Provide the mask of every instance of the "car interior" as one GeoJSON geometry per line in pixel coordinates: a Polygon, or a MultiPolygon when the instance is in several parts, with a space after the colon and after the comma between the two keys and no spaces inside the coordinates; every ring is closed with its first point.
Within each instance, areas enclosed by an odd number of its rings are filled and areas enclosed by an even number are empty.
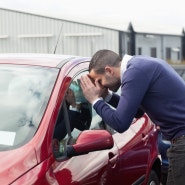
{"type": "Polygon", "coordinates": [[[69,105],[67,101],[63,101],[61,110],[58,117],[54,132],[57,132],[57,136],[56,138],[54,133],[53,142],[53,151],[56,158],[60,158],[61,159],[66,158],[66,156],[65,149],[67,145],[71,145],[75,143],[76,140],[80,133],[84,130],[107,129],[110,133],[114,133],[114,130],[107,125],[103,122],[101,117],[96,113],[92,106],[85,98],[82,92],[82,90],[80,86],[80,78],[81,74],[74,78],[69,87],[74,93],[76,101],[77,104],[80,105],[80,112],[74,111],[70,111],[69,109],[69,105]]]}

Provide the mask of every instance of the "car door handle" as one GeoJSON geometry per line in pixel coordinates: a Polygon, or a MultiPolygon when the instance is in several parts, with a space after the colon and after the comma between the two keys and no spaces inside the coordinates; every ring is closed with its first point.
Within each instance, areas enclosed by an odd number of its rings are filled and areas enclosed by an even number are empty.
{"type": "Polygon", "coordinates": [[[109,157],[109,163],[112,167],[116,167],[115,166],[118,160],[118,155],[115,154],[111,152],[110,151],[108,155],[109,157]]]}

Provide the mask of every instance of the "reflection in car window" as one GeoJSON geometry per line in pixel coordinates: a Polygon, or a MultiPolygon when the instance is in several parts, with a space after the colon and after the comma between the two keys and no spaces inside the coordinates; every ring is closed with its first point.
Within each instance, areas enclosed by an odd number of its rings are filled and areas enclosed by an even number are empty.
{"type": "Polygon", "coordinates": [[[64,138],[68,134],[66,133],[71,134],[68,132],[73,132],[73,136],[77,137],[78,130],[80,130],[80,131],[89,129],[91,121],[92,116],[91,115],[91,111],[89,105],[87,101],[84,97],[80,86],[77,81],[74,80],[70,85],[67,90],[65,96],[65,100],[63,101],[63,105],[61,111],[60,109],[59,114],[57,122],[55,128],[53,137],[59,141],[64,138]],[[70,123],[65,123],[68,122],[70,123]]]}
{"type": "Polygon", "coordinates": [[[66,122],[64,120],[64,111],[61,110],[59,114],[58,118],[54,132],[53,145],[53,151],[56,158],[61,157],[65,154],[64,150],[66,143],[66,141],[70,141],[67,144],[69,145],[75,142],[80,133],[84,130],[92,129],[90,130],[99,129],[104,129],[105,127],[101,117],[96,113],[92,106],[85,98],[82,91],[80,84],[80,77],[83,75],[87,74],[87,72],[83,72],[74,78],[69,87],[74,93],[76,101],[76,104],[78,104],[80,108],[80,112],[71,111],[69,110],[69,106],[67,106],[70,126],[72,139],[69,140],[70,136],[67,130],[66,122]],[[54,144],[59,145],[59,147],[55,147],[54,144]]]}
{"type": "MultiPolygon", "coordinates": [[[[83,103],[87,109],[89,109],[90,114],[91,112],[91,121],[90,128],[88,128],[92,130],[95,129],[103,129],[102,123],[102,119],[95,111],[92,106],[85,98],[83,94],[82,90],[80,86],[80,79],[82,75],[84,75],[88,74],[87,70],[86,72],[81,73],[77,76],[75,78],[70,86],[74,91],[75,93],[76,98],[77,96],[77,103],[83,103]],[[75,87],[74,85],[75,83],[75,87]]],[[[72,135],[75,139],[79,135],[81,131],[76,129],[74,129],[73,133],[72,131],[72,135]]]]}
{"type": "Polygon", "coordinates": [[[0,127],[0,150],[7,150],[18,146],[24,144],[32,138],[38,127],[41,119],[45,110],[49,97],[51,93],[58,73],[58,69],[48,68],[35,67],[27,66],[1,65],[0,68],[0,116],[1,120],[0,127]]]}

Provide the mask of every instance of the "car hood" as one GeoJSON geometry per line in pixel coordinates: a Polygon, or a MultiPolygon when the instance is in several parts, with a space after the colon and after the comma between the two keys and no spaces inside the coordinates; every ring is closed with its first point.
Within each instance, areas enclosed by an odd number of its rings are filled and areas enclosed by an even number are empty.
{"type": "Polygon", "coordinates": [[[35,151],[33,146],[29,145],[25,145],[20,148],[12,150],[6,151],[0,151],[0,174],[1,184],[10,184],[22,175],[27,171],[28,171],[32,168],[37,164],[37,161],[35,151]]]}

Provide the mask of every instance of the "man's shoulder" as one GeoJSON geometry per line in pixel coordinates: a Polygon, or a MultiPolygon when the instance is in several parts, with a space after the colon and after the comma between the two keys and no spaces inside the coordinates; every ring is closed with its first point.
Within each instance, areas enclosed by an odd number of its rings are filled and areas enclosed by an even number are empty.
{"type": "Polygon", "coordinates": [[[144,69],[148,70],[148,68],[150,68],[154,67],[154,68],[163,62],[161,62],[161,59],[151,57],[139,55],[135,55],[137,56],[133,56],[133,57],[128,63],[128,68],[131,68],[136,67],[136,68],[144,70],[144,69]]]}

